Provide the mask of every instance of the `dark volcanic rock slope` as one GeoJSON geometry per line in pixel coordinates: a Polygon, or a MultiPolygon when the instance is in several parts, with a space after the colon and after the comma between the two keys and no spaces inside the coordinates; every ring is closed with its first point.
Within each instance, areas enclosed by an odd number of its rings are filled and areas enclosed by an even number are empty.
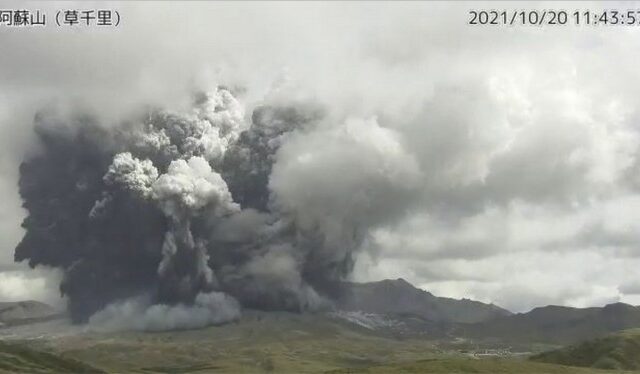
{"type": "Polygon", "coordinates": [[[487,321],[512,314],[508,311],[492,304],[487,304],[466,299],[459,300],[435,296],[428,292],[417,288],[401,278],[400,279],[366,283],[348,283],[339,305],[340,309],[382,314],[414,315],[433,322],[444,323],[474,323],[487,321]]]}

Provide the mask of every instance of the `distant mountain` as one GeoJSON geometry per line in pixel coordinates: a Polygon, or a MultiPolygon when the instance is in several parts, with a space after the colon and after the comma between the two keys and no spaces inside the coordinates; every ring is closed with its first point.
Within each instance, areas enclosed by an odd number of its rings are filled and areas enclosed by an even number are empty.
{"type": "Polygon", "coordinates": [[[615,303],[601,307],[583,308],[585,309],[556,306],[549,306],[536,308],[527,313],[520,313],[466,326],[460,328],[459,335],[472,338],[494,338],[503,341],[522,342],[520,341],[561,344],[570,344],[578,341],[602,336],[610,333],[627,329],[640,327],[640,308],[622,303],[615,303]]]}
{"type": "Polygon", "coordinates": [[[500,317],[508,316],[513,313],[494,305],[466,299],[460,300],[435,296],[428,292],[415,287],[405,280],[400,279],[366,283],[347,283],[345,292],[338,305],[342,310],[382,314],[413,315],[437,323],[474,323],[488,321],[500,317]]]}
{"type": "Polygon", "coordinates": [[[0,302],[0,328],[4,325],[12,325],[37,321],[55,317],[60,313],[54,308],[47,304],[36,301],[22,301],[20,302],[0,302]]]}
{"type": "Polygon", "coordinates": [[[572,366],[590,367],[602,369],[629,370],[640,370],[640,330],[631,330],[601,338],[587,341],[579,344],[548,352],[545,352],[532,357],[531,360],[541,362],[551,363],[572,366]]]}

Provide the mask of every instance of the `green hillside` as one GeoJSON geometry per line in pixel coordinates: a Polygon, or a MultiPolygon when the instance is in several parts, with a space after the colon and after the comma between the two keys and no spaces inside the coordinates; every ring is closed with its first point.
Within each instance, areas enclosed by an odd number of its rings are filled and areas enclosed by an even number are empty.
{"type": "Polygon", "coordinates": [[[620,331],[640,327],[640,308],[622,303],[616,303],[601,307],[583,308],[585,309],[556,306],[549,306],[537,308],[527,313],[522,313],[494,319],[487,322],[462,326],[457,333],[465,337],[476,339],[493,339],[503,342],[514,343],[518,342],[535,343],[544,343],[562,345],[574,344],[578,342],[603,336],[620,331]]]}
{"type": "Polygon", "coordinates": [[[32,343],[39,349],[83,362],[106,371],[116,373],[218,372],[225,373],[258,373],[262,372],[307,373],[319,373],[340,368],[363,367],[398,362],[409,362],[432,357],[440,353],[433,343],[422,339],[396,339],[379,336],[370,330],[339,320],[329,318],[322,315],[282,313],[254,313],[246,312],[241,322],[186,331],[147,333],[143,332],[91,333],[57,337],[32,343]]]}
{"type": "Polygon", "coordinates": [[[57,355],[32,349],[22,344],[10,343],[0,341],[0,373],[100,373],[103,372],[78,361],[61,357],[57,355]]]}
{"type": "Polygon", "coordinates": [[[548,364],[523,360],[503,358],[482,359],[462,358],[440,358],[436,359],[422,360],[410,363],[384,365],[365,368],[336,370],[331,372],[332,374],[363,373],[405,373],[409,374],[413,373],[418,374],[427,373],[449,374],[464,373],[509,374],[513,373],[524,374],[602,374],[611,373],[610,371],[548,364]]]}
{"type": "Polygon", "coordinates": [[[536,361],[576,366],[609,369],[640,370],[640,330],[630,330],[621,333],[597,339],[591,340],[575,345],[537,355],[531,358],[536,361]]]}

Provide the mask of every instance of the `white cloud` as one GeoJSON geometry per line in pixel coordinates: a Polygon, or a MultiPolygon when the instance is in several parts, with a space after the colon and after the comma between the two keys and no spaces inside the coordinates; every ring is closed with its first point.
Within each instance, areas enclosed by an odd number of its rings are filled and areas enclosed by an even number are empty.
{"type": "Polygon", "coordinates": [[[15,301],[34,300],[44,302],[56,307],[62,307],[64,304],[64,299],[60,297],[58,286],[61,276],[58,271],[46,269],[28,270],[21,267],[12,267],[12,269],[0,270],[0,301],[15,301]]]}

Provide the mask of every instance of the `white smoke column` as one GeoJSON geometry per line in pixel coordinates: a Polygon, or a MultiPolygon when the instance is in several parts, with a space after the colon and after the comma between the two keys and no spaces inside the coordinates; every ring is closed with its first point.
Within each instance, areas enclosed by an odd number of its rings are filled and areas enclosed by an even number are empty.
{"type": "Polygon", "coordinates": [[[206,160],[201,157],[192,157],[187,161],[180,159],[171,162],[166,174],[161,175],[152,185],[152,198],[158,201],[163,212],[169,217],[179,220],[185,217],[199,214],[203,208],[208,207],[213,214],[220,216],[234,212],[239,210],[239,206],[234,203],[226,183],[218,173],[214,171],[206,160]]]}
{"type": "MultiPolygon", "coordinates": [[[[212,93],[206,94],[191,112],[185,115],[165,113],[133,135],[135,146],[151,150],[151,154],[162,154],[176,159],[170,162],[166,173],[160,175],[151,160],[139,160],[127,152],[116,154],[104,178],[105,183],[131,191],[142,198],[154,200],[169,219],[170,231],[166,233],[158,272],[162,279],[160,298],[166,297],[172,301],[196,297],[198,289],[210,290],[216,287],[215,277],[208,264],[209,257],[204,239],[194,239],[190,227],[192,218],[204,213],[211,217],[221,217],[240,210],[239,206],[234,203],[225,181],[211,168],[210,161],[220,161],[230,142],[236,139],[243,128],[243,109],[228,91],[219,89],[212,93]],[[179,265],[174,264],[178,256],[183,258],[179,265]],[[174,291],[178,299],[167,297],[174,291]]],[[[107,195],[96,203],[90,215],[94,216],[109,203],[111,196],[107,195]]]]}
{"type": "Polygon", "coordinates": [[[150,160],[140,160],[134,157],[128,152],[118,154],[114,157],[113,161],[103,179],[107,185],[118,185],[134,192],[145,198],[150,196],[151,192],[151,187],[158,177],[158,171],[150,160]]]}
{"type": "Polygon", "coordinates": [[[179,295],[180,299],[191,299],[199,289],[211,289],[215,287],[213,271],[208,264],[209,258],[204,240],[194,241],[190,227],[192,218],[202,213],[205,208],[209,216],[220,217],[238,211],[240,207],[233,200],[225,182],[219,174],[212,170],[208,162],[203,157],[192,157],[187,161],[181,159],[173,161],[169,166],[167,173],[160,176],[152,186],[152,198],[158,202],[165,215],[170,218],[170,231],[166,234],[162,252],[163,257],[158,269],[162,280],[160,297],[164,297],[161,290],[167,286],[170,290],[169,295],[179,295]],[[185,267],[184,261],[192,262],[185,267]],[[179,256],[183,259],[177,263],[179,256]]]}
{"type": "Polygon", "coordinates": [[[172,159],[178,158],[185,159],[195,156],[200,156],[214,164],[218,164],[231,144],[235,142],[241,132],[248,127],[244,118],[244,109],[240,102],[226,89],[219,89],[200,94],[193,108],[185,112],[176,112],[162,111],[154,115],[128,135],[132,147],[137,150],[150,155],[160,155],[165,158],[172,159]]]}
{"type": "MultiPolygon", "coordinates": [[[[204,214],[209,218],[222,217],[239,210],[239,206],[234,203],[225,181],[212,169],[210,162],[219,162],[230,142],[235,140],[243,127],[243,109],[228,91],[219,89],[212,93],[204,95],[189,114],[162,113],[137,131],[124,135],[133,138],[132,146],[153,158],[159,155],[173,159],[168,165],[166,173],[159,175],[158,170],[150,159],[139,160],[129,152],[117,153],[102,180],[108,185],[133,192],[135,196],[154,201],[169,220],[169,230],[165,235],[161,253],[162,259],[158,267],[159,283],[158,300],[171,303],[182,302],[194,302],[205,292],[210,292],[217,288],[218,284],[212,269],[208,266],[209,256],[206,247],[206,239],[194,238],[191,229],[191,219],[204,214]]],[[[90,214],[93,218],[110,203],[112,196],[106,193],[102,199],[96,202],[90,214]]]]}
{"type": "MultiPolygon", "coordinates": [[[[219,152],[215,153],[209,152],[205,152],[205,156],[209,161],[215,157],[218,159],[222,157],[230,144],[234,143],[238,138],[240,133],[248,127],[244,119],[244,109],[240,102],[226,89],[217,89],[216,91],[212,91],[205,93],[205,97],[202,104],[195,109],[198,117],[203,118],[210,124],[210,128],[216,129],[222,146],[219,152]]],[[[210,150],[210,137],[202,136],[200,142],[205,150],[210,150]]],[[[202,134],[206,134],[205,130],[202,134]]]]}
{"type": "Polygon", "coordinates": [[[340,125],[319,127],[313,131],[301,133],[293,137],[283,146],[278,154],[269,185],[274,194],[276,204],[279,209],[293,216],[298,227],[304,232],[320,232],[326,249],[338,256],[360,244],[361,234],[370,228],[387,222],[405,213],[412,199],[419,192],[421,172],[415,158],[404,149],[400,135],[392,130],[381,126],[375,118],[367,120],[351,119],[340,125]]]}
{"type": "Polygon", "coordinates": [[[243,267],[223,274],[225,280],[232,281],[238,278],[249,280],[259,278],[259,282],[244,281],[241,294],[246,298],[262,300],[262,305],[276,305],[292,310],[319,309],[330,299],[340,294],[340,282],[348,277],[352,270],[355,252],[360,250],[371,228],[390,223],[404,214],[420,190],[421,172],[415,159],[404,148],[401,136],[393,130],[382,127],[375,118],[370,120],[352,119],[340,124],[318,123],[288,134],[276,156],[276,161],[268,179],[271,192],[271,207],[277,220],[271,227],[273,235],[268,239],[243,267]]]}
{"type": "Polygon", "coordinates": [[[289,243],[284,243],[277,245],[272,245],[265,248],[265,253],[254,257],[242,268],[238,270],[238,275],[261,280],[254,285],[256,294],[269,294],[271,288],[295,297],[296,306],[304,310],[317,310],[331,306],[331,302],[318,294],[315,289],[303,280],[301,265],[305,251],[295,247],[289,243]]]}

